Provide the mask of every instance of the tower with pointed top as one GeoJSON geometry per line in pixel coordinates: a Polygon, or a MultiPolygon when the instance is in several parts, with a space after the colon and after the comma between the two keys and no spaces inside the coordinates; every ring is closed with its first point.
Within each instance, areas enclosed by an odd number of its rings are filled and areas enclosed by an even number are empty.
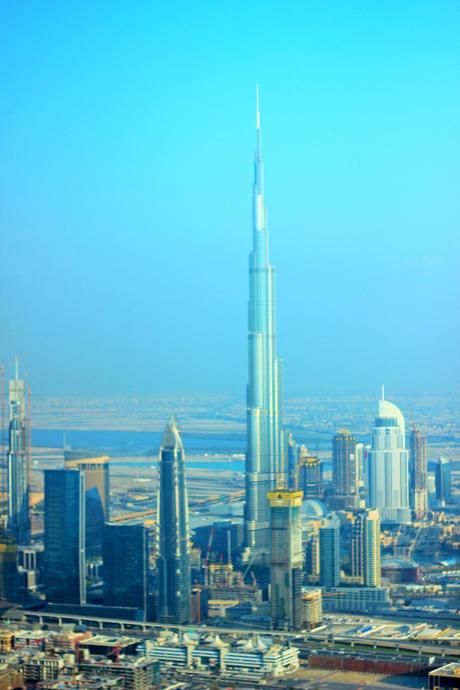
{"type": "Polygon", "coordinates": [[[253,245],[249,260],[248,358],[247,417],[246,486],[245,519],[245,543],[253,555],[268,558],[270,551],[270,509],[267,497],[268,492],[285,485],[284,448],[281,415],[281,366],[276,354],[275,303],[275,271],[269,260],[267,217],[264,201],[264,168],[263,163],[258,88],[256,98],[256,131],[257,135],[253,187],[253,245]]]}
{"type": "Polygon", "coordinates": [[[158,620],[163,623],[186,624],[190,619],[190,541],[188,515],[188,505],[183,446],[176,420],[173,416],[165,428],[159,455],[159,473],[157,503],[157,558],[158,580],[158,620]]]}
{"type": "Polygon", "coordinates": [[[29,484],[29,469],[28,424],[26,410],[25,381],[19,378],[19,371],[18,362],[16,359],[15,378],[9,382],[9,417],[7,463],[8,526],[17,544],[26,546],[30,541],[29,484]]]}
{"type": "Polygon", "coordinates": [[[379,402],[379,409],[372,435],[372,445],[368,455],[368,471],[367,475],[368,489],[368,507],[379,510],[381,522],[393,524],[410,523],[411,519],[411,513],[409,505],[409,463],[408,452],[405,446],[405,422],[403,414],[398,407],[384,398],[384,391],[382,386],[382,396],[379,402]]]}

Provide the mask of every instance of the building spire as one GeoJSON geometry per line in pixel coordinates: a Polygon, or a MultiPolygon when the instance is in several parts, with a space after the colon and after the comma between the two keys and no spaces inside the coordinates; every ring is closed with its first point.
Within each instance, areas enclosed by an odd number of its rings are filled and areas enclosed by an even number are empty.
{"type": "Polygon", "coordinates": [[[19,379],[19,361],[17,355],[15,358],[15,380],[18,381],[19,379]]]}
{"type": "Polygon", "coordinates": [[[385,395],[384,384],[382,384],[381,389],[381,400],[384,401],[385,399],[385,395]]]}

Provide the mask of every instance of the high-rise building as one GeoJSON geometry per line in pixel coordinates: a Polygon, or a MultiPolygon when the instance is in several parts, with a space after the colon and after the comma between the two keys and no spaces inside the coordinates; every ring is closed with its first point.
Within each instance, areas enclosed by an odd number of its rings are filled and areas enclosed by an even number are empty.
{"type": "Polygon", "coordinates": [[[378,510],[363,510],[356,513],[352,530],[351,553],[352,575],[356,577],[361,577],[363,586],[372,587],[380,587],[381,583],[381,570],[380,555],[381,551],[380,542],[380,520],[378,510]]]}
{"type": "Polygon", "coordinates": [[[298,473],[298,487],[303,493],[304,499],[318,498],[322,498],[323,494],[323,487],[322,464],[319,458],[309,454],[305,446],[301,446],[299,450],[298,473]]]}
{"type": "Polygon", "coordinates": [[[102,544],[104,523],[109,521],[110,515],[110,492],[109,469],[109,458],[105,456],[84,458],[74,457],[72,451],[65,450],[65,468],[77,470],[85,475],[85,496],[86,552],[87,559],[102,557],[102,544]]]}
{"type": "Polygon", "coordinates": [[[298,452],[298,447],[295,441],[291,432],[286,435],[286,451],[285,456],[287,460],[288,488],[291,489],[297,489],[297,474],[298,452]]]}
{"type": "Polygon", "coordinates": [[[29,488],[30,452],[28,438],[28,419],[26,413],[25,385],[23,380],[19,379],[18,365],[16,360],[16,368],[15,379],[9,382],[9,417],[7,463],[8,524],[9,529],[18,545],[27,545],[30,541],[30,535],[31,531],[29,505],[29,488]]]}
{"type": "Polygon", "coordinates": [[[382,397],[379,403],[378,417],[376,418],[372,436],[372,446],[368,453],[368,506],[379,511],[381,522],[393,524],[410,523],[411,519],[411,513],[409,505],[409,489],[408,452],[405,447],[405,423],[403,415],[397,406],[384,399],[382,390],[382,397]]]}
{"type": "Polygon", "coordinates": [[[333,513],[323,520],[319,530],[320,571],[320,585],[325,588],[338,587],[340,583],[340,521],[337,515],[333,513]]]}
{"type": "Polygon", "coordinates": [[[450,502],[452,495],[451,463],[448,459],[441,456],[437,461],[435,467],[435,476],[436,498],[443,505],[450,502]]]}
{"type": "Polygon", "coordinates": [[[157,505],[157,533],[158,605],[158,617],[160,622],[182,624],[190,621],[190,545],[187,490],[185,474],[184,449],[175,417],[173,417],[166,426],[163,436],[159,457],[159,475],[157,505]]]}
{"type": "Polygon", "coordinates": [[[303,613],[303,625],[310,629],[314,628],[322,622],[323,618],[322,596],[322,592],[320,588],[307,587],[302,589],[303,613]]]}
{"type": "Polygon", "coordinates": [[[85,535],[85,475],[75,470],[44,470],[44,491],[45,495],[44,522],[44,586],[47,600],[54,603],[82,604],[86,602],[85,535]]]}
{"type": "Polygon", "coordinates": [[[105,524],[103,534],[103,602],[105,606],[126,607],[134,608],[143,612],[145,619],[147,616],[148,587],[149,577],[149,554],[147,529],[142,525],[131,525],[105,524]]]}
{"type": "Polygon", "coordinates": [[[365,470],[366,449],[364,443],[356,443],[354,451],[354,461],[356,469],[356,480],[358,491],[364,486],[365,470]]]}
{"type": "Polygon", "coordinates": [[[305,545],[305,572],[307,577],[307,581],[314,583],[318,583],[320,572],[320,561],[319,538],[319,533],[318,529],[313,529],[307,538],[305,545]]]}
{"type": "Polygon", "coordinates": [[[416,518],[420,519],[425,517],[428,509],[427,470],[427,438],[419,429],[413,428],[410,433],[410,457],[409,466],[410,470],[409,474],[410,478],[409,482],[410,486],[410,504],[416,518]]]}
{"type": "Polygon", "coordinates": [[[18,594],[18,547],[13,536],[2,529],[0,532],[0,599],[15,601],[18,594]]]}
{"type": "Polygon", "coordinates": [[[335,508],[340,509],[353,509],[357,507],[358,495],[358,479],[355,455],[356,438],[347,429],[342,429],[333,437],[332,444],[333,485],[334,493],[334,498],[333,503],[335,508]]]}
{"type": "Polygon", "coordinates": [[[271,529],[271,607],[272,625],[274,629],[298,629],[302,627],[302,587],[303,571],[301,517],[302,491],[283,491],[268,492],[268,498],[270,506],[271,529]]]}
{"type": "Polygon", "coordinates": [[[267,220],[264,202],[264,176],[258,94],[257,95],[256,123],[257,137],[253,191],[253,247],[249,259],[248,353],[249,357],[247,399],[246,501],[245,506],[245,543],[255,557],[269,561],[270,539],[270,511],[266,493],[286,482],[284,463],[284,450],[281,415],[281,365],[276,355],[275,302],[274,268],[269,261],[267,220]]]}

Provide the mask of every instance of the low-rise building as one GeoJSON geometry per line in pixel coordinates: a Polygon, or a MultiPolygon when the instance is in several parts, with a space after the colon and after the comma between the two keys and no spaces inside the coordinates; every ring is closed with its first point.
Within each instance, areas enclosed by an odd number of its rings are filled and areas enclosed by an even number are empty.
{"type": "Polygon", "coordinates": [[[452,662],[434,670],[429,673],[429,690],[457,690],[460,686],[460,663],[456,662],[452,662]]]}
{"type": "Polygon", "coordinates": [[[160,681],[160,666],[155,660],[142,657],[122,657],[115,661],[107,659],[91,659],[80,663],[79,668],[86,678],[93,676],[109,676],[121,678],[123,690],[144,690],[149,689],[158,685],[160,681]]]}
{"type": "Polygon", "coordinates": [[[359,612],[361,613],[372,612],[387,609],[391,603],[389,596],[389,590],[385,587],[337,587],[333,588],[328,588],[327,591],[323,591],[323,610],[330,611],[359,612]]]}
{"type": "Polygon", "coordinates": [[[176,634],[162,634],[157,639],[145,641],[145,653],[156,660],[165,668],[190,668],[211,669],[221,673],[235,673],[247,675],[255,678],[272,675],[279,676],[297,669],[299,665],[299,650],[286,644],[274,644],[271,638],[252,637],[248,639],[236,640],[232,638],[225,639],[217,635],[210,635],[203,638],[196,635],[185,634],[181,637],[176,634]]]}

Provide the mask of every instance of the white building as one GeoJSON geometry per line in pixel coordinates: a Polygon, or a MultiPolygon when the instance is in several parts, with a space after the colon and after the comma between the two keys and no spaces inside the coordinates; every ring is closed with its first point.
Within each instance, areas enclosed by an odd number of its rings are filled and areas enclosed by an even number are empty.
{"type": "Polygon", "coordinates": [[[407,523],[411,522],[411,512],[409,504],[409,461],[408,452],[405,447],[405,422],[402,414],[398,407],[384,398],[382,392],[382,398],[379,402],[379,411],[372,434],[372,444],[368,454],[368,507],[377,509],[380,514],[381,522],[394,524],[407,523]]]}

